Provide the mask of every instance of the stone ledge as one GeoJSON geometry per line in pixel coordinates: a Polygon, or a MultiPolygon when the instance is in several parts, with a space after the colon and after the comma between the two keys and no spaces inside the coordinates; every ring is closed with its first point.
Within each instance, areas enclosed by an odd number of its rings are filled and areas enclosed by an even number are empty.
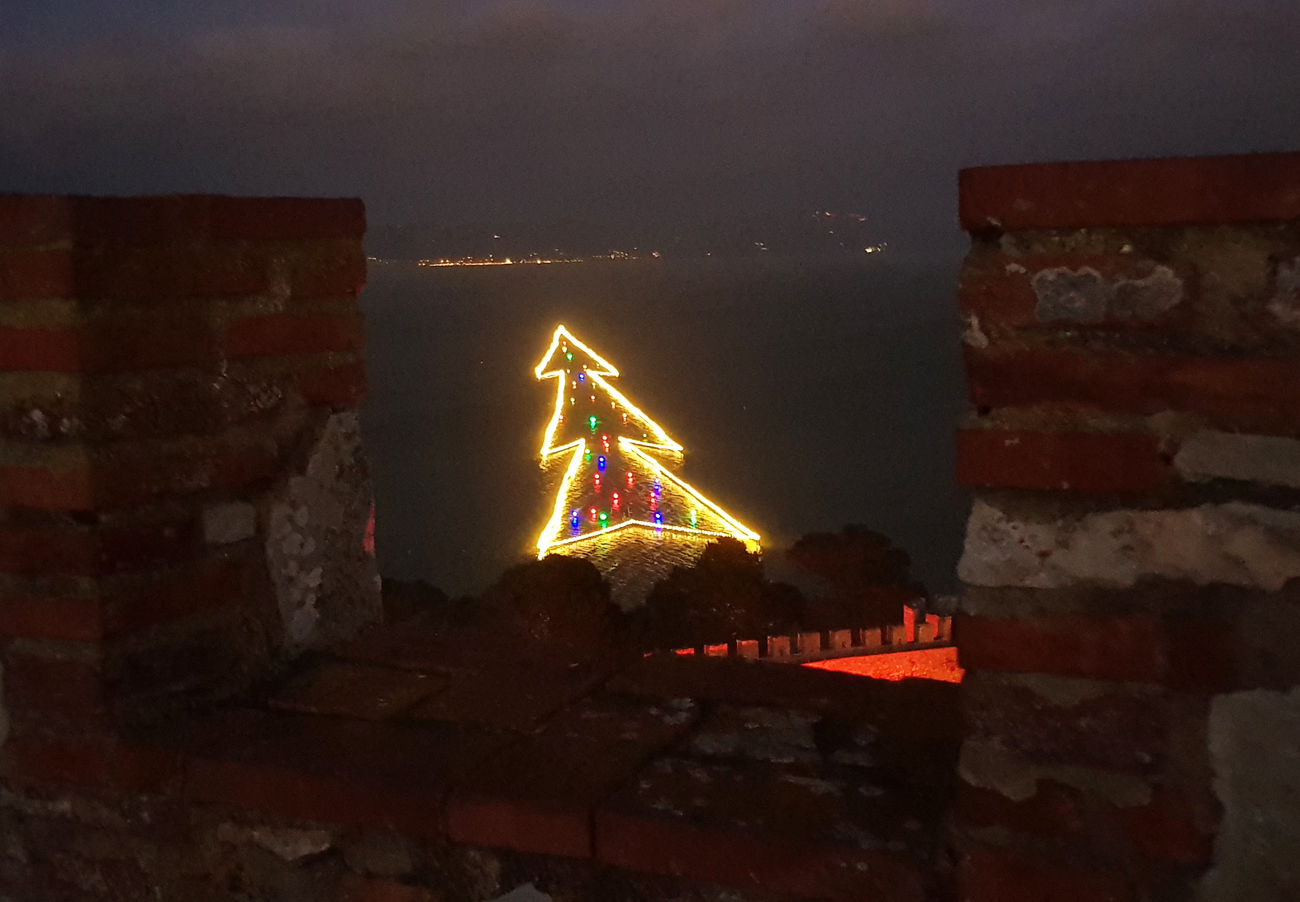
{"type": "Polygon", "coordinates": [[[629,871],[821,899],[923,900],[934,887],[943,843],[941,821],[955,785],[957,686],[916,680],[889,683],[792,666],[710,658],[557,655],[477,642],[478,635],[437,632],[416,622],[380,630],[332,655],[319,655],[253,696],[155,731],[88,742],[49,738],[20,742],[4,755],[10,781],[72,784],[94,793],[115,786],[165,792],[200,811],[331,829],[366,828],[472,846],[585,860],[629,871]],[[496,717],[484,713],[532,687],[532,699],[496,717]],[[400,651],[389,665],[374,662],[381,651],[400,651]],[[153,761],[168,763],[150,779],[153,761]]]}

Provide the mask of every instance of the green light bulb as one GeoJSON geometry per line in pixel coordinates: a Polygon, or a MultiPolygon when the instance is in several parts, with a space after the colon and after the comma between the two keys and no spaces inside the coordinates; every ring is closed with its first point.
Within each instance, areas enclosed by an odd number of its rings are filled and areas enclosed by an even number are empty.
{"type": "Polygon", "coordinates": [[[570,352],[566,352],[565,357],[566,355],[566,360],[571,361],[573,358],[573,354],[570,352]]]}
{"type": "Polygon", "coordinates": [[[590,428],[593,432],[596,430],[598,421],[596,416],[589,416],[589,424],[590,428]]]}

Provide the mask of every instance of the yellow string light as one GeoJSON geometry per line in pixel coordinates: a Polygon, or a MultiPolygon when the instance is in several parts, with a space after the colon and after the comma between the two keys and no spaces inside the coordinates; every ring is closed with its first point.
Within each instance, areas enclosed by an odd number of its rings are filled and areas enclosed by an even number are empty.
{"type": "Polygon", "coordinates": [[[555,332],[549,347],[533,371],[538,379],[556,378],[557,384],[555,407],[544,434],[540,452],[543,467],[554,456],[571,449],[572,454],[556,495],[552,515],[538,537],[537,546],[539,560],[553,550],[600,538],[631,527],[686,534],[737,538],[756,551],[760,537],[690,485],[674,475],[646,452],[672,455],[677,460],[685,449],[661,427],[609,383],[605,377],[618,378],[619,372],[615,367],[560,325],[555,332]],[[563,367],[547,370],[547,365],[562,344],[567,352],[569,343],[578,348],[596,363],[596,368],[584,367],[586,374],[614,399],[613,404],[621,407],[635,418],[646,434],[646,439],[640,441],[620,436],[618,440],[619,447],[641,462],[662,479],[668,480],[717,516],[729,527],[728,531],[689,528],[640,520],[627,520],[587,535],[560,539],[570,486],[581,465],[586,448],[586,439],[579,438],[558,446],[554,444],[557,430],[563,418],[567,370],[563,367]]]}

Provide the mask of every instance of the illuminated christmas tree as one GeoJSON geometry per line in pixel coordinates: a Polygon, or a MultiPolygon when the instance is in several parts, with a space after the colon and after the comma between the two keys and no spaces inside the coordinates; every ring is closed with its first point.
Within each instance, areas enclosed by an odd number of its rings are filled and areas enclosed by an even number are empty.
{"type": "Polygon", "coordinates": [[[624,559],[634,544],[643,558],[646,546],[676,539],[710,540],[724,535],[738,539],[757,551],[759,536],[672,472],[681,466],[683,447],[611,384],[619,374],[616,368],[560,325],[534,373],[539,380],[556,379],[555,407],[546,429],[540,453],[543,467],[564,468],[558,481],[550,517],[536,541],[539,558],[551,553],[577,554],[611,566],[610,552],[621,548],[624,559]]]}

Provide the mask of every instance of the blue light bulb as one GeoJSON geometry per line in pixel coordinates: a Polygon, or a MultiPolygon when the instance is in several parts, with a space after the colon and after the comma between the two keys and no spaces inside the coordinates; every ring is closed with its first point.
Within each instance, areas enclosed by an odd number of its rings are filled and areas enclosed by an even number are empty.
{"type": "Polygon", "coordinates": [[[603,472],[606,468],[606,459],[603,455],[597,457],[597,466],[599,471],[603,472]]]}

